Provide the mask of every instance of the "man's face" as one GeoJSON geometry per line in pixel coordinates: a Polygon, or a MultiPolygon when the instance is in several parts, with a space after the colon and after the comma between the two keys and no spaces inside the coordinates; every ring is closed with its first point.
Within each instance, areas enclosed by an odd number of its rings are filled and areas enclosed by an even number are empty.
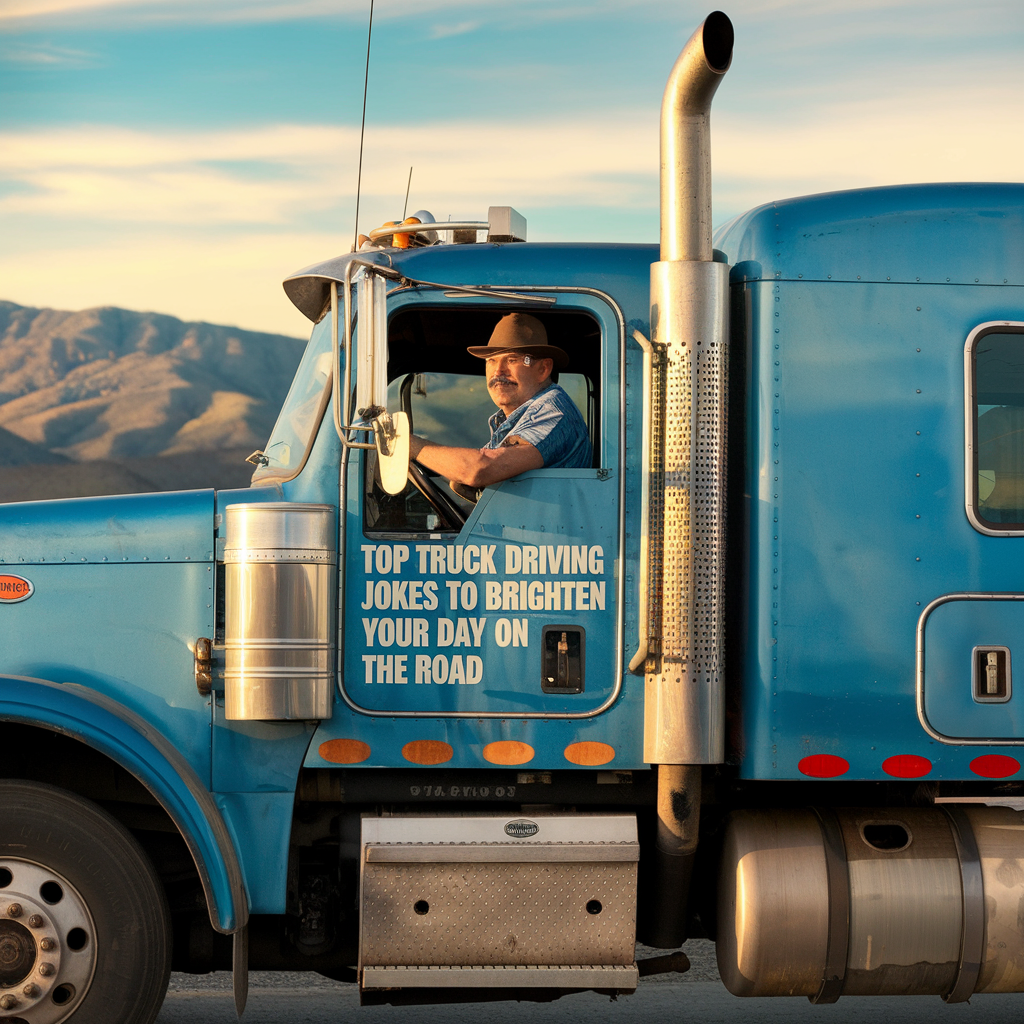
{"type": "Polygon", "coordinates": [[[486,359],[486,373],[488,390],[495,404],[507,415],[533,397],[548,383],[553,367],[553,359],[541,358],[514,351],[509,351],[486,359]]]}

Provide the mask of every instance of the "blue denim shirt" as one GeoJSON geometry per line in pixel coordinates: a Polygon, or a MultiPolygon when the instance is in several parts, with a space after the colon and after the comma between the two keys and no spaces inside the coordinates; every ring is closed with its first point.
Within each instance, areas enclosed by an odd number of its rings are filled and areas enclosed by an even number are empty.
{"type": "Polygon", "coordinates": [[[566,392],[558,384],[551,384],[515,410],[507,417],[500,409],[488,419],[492,437],[485,448],[498,448],[509,435],[515,435],[537,448],[543,458],[544,468],[590,468],[592,464],[592,448],[586,424],[578,408],[566,392]]]}

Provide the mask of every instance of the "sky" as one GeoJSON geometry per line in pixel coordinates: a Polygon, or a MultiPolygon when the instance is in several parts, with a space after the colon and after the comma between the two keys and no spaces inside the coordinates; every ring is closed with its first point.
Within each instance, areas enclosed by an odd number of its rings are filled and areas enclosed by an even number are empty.
{"type": "MultiPolygon", "coordinates": [[[[0,299],[71,310],[107,304],[305,337],[311,325],[287,302],[281,279],[302,267],[351,249],[370,0],[0,0],[0,299]]],[[[488,205],[511,205],[526,217],[530,241],[658,241],[658,115],[665,81],[680,49],[712,6],[688,0],[375,0],[359,230],[401,217],[412,166],[408,213],[427,208],[438,219],[486,219],[488,205]]],[[[733,62],[715,97],[712,116],[715,225],[755,205],[795,195],[915,181],[1024,181],[1024,1],[1016,0],[735,0],[725,7],[737,31],[733,62]]]]}

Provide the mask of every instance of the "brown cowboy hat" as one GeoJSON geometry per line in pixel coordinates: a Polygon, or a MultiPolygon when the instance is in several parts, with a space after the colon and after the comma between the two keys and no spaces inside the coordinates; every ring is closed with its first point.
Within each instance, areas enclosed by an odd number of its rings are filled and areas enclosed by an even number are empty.
{"type": "Polygon", "coordinates": [[[510,313],[500,319],[494,329],[487,346],[471,346],[466,349],[471,355],[485,360],[505,351],[514,351],[523,352],[539,358],[549,358],[553,360],[555,370],[564,370],[570,361],[568,355],[563,349],[547,344],[547,332],[542,322],[532,315],[521,313],[510,313]]]}

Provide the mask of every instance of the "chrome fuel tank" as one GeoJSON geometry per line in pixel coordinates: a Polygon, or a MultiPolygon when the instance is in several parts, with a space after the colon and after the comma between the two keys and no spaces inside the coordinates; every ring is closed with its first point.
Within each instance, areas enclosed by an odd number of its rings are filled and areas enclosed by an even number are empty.
{"type": "Polygon", "coordinates": [[[258,503],[229,505],[226,509],[225,574],[225,717],[230,720],[323,720],[331,717],[333,692],[334,660],[332,637],[335,612],[336,530],[334,506],[314,504],[258,503]]]}
{"type": "Polygon", "coordinates": [[[1024,814],[1002,807],[949,805],[941,808],[817,809],[736,812],[732,817],[725,837],[719,895],[717,961],[726,988],[739,996],[804,995],[816,1002],[833,1002],[841,995],[936,994],[951,1002],[964,1001],[974,992],[1024,992],[1024,921],[1018,910],[1024,903],[1024,814]]]}

